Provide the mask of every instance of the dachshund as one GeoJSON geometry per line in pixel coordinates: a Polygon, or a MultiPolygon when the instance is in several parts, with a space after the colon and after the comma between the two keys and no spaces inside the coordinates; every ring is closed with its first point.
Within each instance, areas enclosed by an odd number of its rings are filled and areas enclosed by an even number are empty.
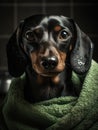
{"type": "Polygon", "coordinates": [[[74,86],[71,80],[72,78],[72,71],[81,76],[81,75],[85,76],[88,71],[91,65],[92,56],[93,52],[93,44],[89,37],[83,32],[81,30],[77,24],[75,23],[73,19],[64,16],[50,15],[35,15],[28,17],[21,21],[19,25],[9,40],[7,44],[7,49],[8,69],[10,74],[14,77],[18,77],[25,73],[26,75],[26,80],[24,88],[24,96],[26,100],[32,103],[50,99],[53,98],[63,96],[78,96],[79,92],[76,91],[74,86]]]}

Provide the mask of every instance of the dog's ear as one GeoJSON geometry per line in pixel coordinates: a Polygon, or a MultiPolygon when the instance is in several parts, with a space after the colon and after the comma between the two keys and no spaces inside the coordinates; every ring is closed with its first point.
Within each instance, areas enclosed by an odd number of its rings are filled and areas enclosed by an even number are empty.
{"type": "Polygon", "coordinates": [[[81,31],[77,24],[74,23],[75,32],[76,34],[76,38],[73,50],[72,51],[70,60],[71,60],[70,62],[73,70],[78,74],[84,74],[89,70],[91,63],[93,51],[93,44],[89,37],[83,32],[81,31]]]}
{"type": "Polygon", "coordinates": [[[23,74],[25,70],[26,66],[26,58],[23,53],[20,47],[20,42],[19,44],[20,40],[21,34],[24,22],[23,20],[19,25],[16,30],[13,34],[9,40],[8,44],[7,45],[7,49],[6,47],[7,53],[8,67],[9,72],[12,76],[17,77],[23,74]]]}

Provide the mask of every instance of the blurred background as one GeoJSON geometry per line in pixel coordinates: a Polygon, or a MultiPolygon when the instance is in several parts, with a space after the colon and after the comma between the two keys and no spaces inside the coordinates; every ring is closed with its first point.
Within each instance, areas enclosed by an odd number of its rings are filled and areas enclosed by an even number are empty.
{"type": "Polygon", "coordinates": [[[2,98],[4,94],[5,95],[9,87],[9,85],[11,81],[11,77],[8,72],[7,66],[6,49],[6,45],[8,41],[9,38],[14,31],[17,26],[22,19],[31,15],[36,14],[46,13],[47,14],[65,15],[65,16],[73,18],[79,26],[92,40],[95,46],[94,48],[94,52],[93,59],[97,61],[98,63],[98,0],[0,0],[0,94],[2,98]]]}

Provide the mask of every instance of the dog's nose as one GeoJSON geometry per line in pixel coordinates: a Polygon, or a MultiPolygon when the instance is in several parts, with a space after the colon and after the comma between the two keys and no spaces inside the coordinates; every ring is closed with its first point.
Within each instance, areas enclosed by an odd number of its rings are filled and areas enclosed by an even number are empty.
{"type": "Polygon", "coordinates": [[[54,57],[43,57],[41,61],[41,65],[45,68],[43,69],[50,70],[53,69],[51,70],[55,69],[56,65],[57,67],[58,61],[57,57],[53,56],[54,57]]]}

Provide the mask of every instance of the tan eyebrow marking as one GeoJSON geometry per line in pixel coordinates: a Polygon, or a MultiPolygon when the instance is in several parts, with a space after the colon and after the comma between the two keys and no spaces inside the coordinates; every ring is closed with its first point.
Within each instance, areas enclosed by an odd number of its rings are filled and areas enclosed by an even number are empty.
{"type": "Polygon", "coordinates": [[[55,32],[56,31],[60,31],[61,30],[61,26],[58,25],[54,27],[55,32]]]}
{"type": "Polygon", "coordinates": [[[37,33],[40,33],[41,28],[36,28],[33,30],[37,33]]]}

